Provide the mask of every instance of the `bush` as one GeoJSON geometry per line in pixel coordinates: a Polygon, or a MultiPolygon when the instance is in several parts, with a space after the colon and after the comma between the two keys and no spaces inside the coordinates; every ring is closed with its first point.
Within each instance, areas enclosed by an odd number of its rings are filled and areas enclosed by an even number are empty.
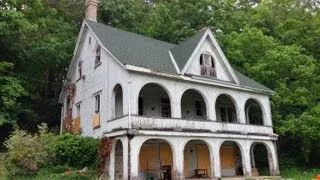
{"type": "Polygon", "coordinates": [[[43,138],[47,131],[46,130],[47,128],[45,124],[39,127],[40,134],[31,135],[24,131],[16,130],[5,143],[5,145],[8,150],[8,155],[5,161],[7,171],[9,175],[14,175],[23,174],[34,173],[38,171],[40,165],[46,161],[47,157],[47,153],[44,148],[44,143],[43,138]]]}
{"type": "Polygon", "coordinates": [[[71,167],[75,167],[82,168],[87,166],[92,167],[96,166],[99,158],[98,154],[98,150],[99,140],[89,137],[84,137],[76,135],[65,134],[60,136],[55,136],[47,139],[46,147],[45,148],[51,160],[51,165],[66,165],[71,167]]]}

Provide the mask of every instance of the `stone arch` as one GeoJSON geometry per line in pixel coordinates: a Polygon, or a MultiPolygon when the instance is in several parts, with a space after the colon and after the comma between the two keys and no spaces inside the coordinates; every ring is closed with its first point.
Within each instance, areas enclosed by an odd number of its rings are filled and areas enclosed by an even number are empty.
{"type": "Polygon", "coordinates": [[[168,178],[172,179],[174,174],[174,166],[173,168],[174,162],[174,150],[172,144],[168,140],[161,138],[146,138],[141,144],[138,155],[139,174],[139,178],[142,179],[146,179],[147,177],[155,179],[168,179],[168,178]],[[163,172],[164,173],[159,173],[159,172],[163,172]]]}
{"type": "Polygon", "coordinates": [[[180,103],[181,109],[181,116],[182,118],[191,119],[207,119],[208,113],[208,105],[207,100],[202,92],[198,90],[194,89],[186,89],[182,94],[180,103]]]}
{"type": "Polygon", "coordinates": [[[124,97],[123,99],[123,90],[121,85],[120,84],[116,84],[113,89],[112,99],[113,105],[113,117],[116,118],[123,116],[123,103],[124,105],[123,101],[124,97]]]}
{"type": "Polygon", "coordinates": [[[246,100],[245,107],[245,111],[246,123],[251,124],[260,125],[264,125],[266,124],[265,119],[265,113],[264,108],[260,101],[254,98],[250,98],[246,100]]]}
{"type": "Polygon", "coordinates": [[[270,175],[274,175],[274,158],[268,144],[264,142],[253,142],[250,147],[250,157],[252,169],[252,176],[270,175]],[[256,159],[256,156],[259,156],[259,159],[256,159]],[[268,168],[268,170],[265,169],[268,168]],[[269,174],[268,172],[269,170],[269,174]]]}
{"type": "Polygon", "coordinates": [[[214,177],[213,162],[213,151],[210,145],[206,140],[200,139],[190,139],[184,143],[184,149],[183,153],[184,157],[183,159],[184,163],[184,175],[185,177],[198,178],[203,178],[214,177]],[[197,171],[196,172],[197,169],[202,169],[197,171]]]}
{"type": "Polygon", "coordinates": [[[219,152],[221,168],[221,176],[227,177],[230,176],[243,176],[245,173],[245,162],[244,151],[240,143],[234,140],[226,140],[222,142],[221,143],[219,147],[219,152]]]}
{"type": "Polygon", "coordinates": [[[171,105],[172,101],[171,95],[169,91],[162,85],[163,84],[150,82],[143,85],[138,94],[137,103],[138,111],[138,115],[148,116],[159,117],[171,117],[172,107],[171,105]]]}
{"type": "Polygon", "coordinates": [[[216,117],[217,121],[224,122],[231,122],[236,123],[240,121],[238,104],[237,103],[233,97],[231,95],[223,93],[223,94],[218,95],[215,102],[216,117]]]}

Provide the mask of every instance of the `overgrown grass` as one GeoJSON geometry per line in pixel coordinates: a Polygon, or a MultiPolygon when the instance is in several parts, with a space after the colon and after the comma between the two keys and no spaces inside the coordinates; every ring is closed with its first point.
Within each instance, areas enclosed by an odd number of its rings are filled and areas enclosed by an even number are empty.
{"type": "Polygon", "coordinates": [[[8,176],[4,163],[4,162],[6,155],[5,153],[0,153],[0,180],[12,180],[10,179],[17,180],[94,180],[98,179],[97,172],[98,171],[93,170],[89,170],[87,174],[81,174],[79,173],[79,169],[73,168],[68,168],[72,170],[71,171],[70,174],[66,174],[65,171],[68,167],[60,166],[50,167],[41,169],[38,173],[34,174],[27,175],[21,176],[23,175],[17,176],[8,176]]]}
{"type": "Polygon", "coordinates": [[[282,177],[285,179],[302,180],[307,180],[316,179],[316,177],[319,173],[320,175],[320,168],[311,169],[307,169],[295,167],[290,167],[288,168],[280,168],[280,172],[282,177]]]}

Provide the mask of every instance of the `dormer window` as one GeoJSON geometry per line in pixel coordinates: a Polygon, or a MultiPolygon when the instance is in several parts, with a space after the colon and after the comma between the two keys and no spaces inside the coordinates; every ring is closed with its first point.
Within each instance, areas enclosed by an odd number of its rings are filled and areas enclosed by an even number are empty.
{"type": "Polygon", "coordinates": [[[95,62],[95,66],[98,66],[101,62],[101,47],[99,44],[96,49],[96,55],[95,62]]]}
{"type": "Polygon", "coordinates": [[[200,55],[200,59],[201,75],[204,76],[208,76],[217,78],[216,77],[216,73],[215,64],[213,56],[207,53],[204,53],[200,55]]]}

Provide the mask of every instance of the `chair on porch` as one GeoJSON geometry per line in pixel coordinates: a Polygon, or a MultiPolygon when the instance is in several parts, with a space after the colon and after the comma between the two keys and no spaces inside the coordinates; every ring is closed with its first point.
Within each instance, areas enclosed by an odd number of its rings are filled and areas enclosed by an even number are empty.
{"type": "Polygon", "coordinates": [[[198,178],[207,178],[208,177],[208,173],[207,169],[196,169],[194,170],[195,174],[195,177],[198,178]]]}

